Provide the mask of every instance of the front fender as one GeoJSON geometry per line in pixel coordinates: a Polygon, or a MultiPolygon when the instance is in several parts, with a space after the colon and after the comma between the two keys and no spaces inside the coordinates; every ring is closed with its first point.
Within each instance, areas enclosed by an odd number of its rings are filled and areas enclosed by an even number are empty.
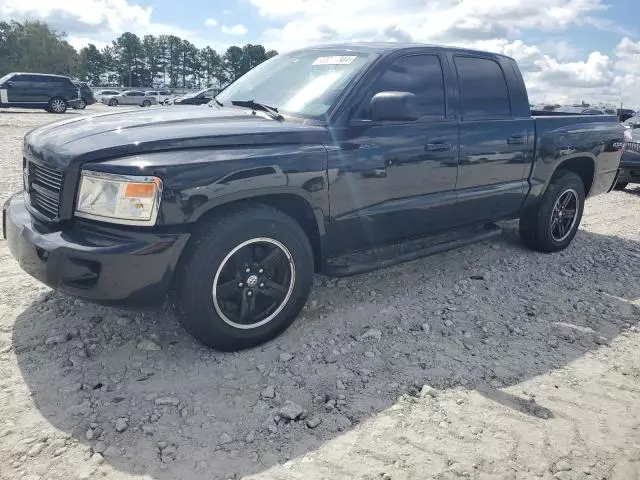
{"type": "Polygon", "coordinates": [[[157,226],[193,224],[212,209],[228,203],[268,195],[295,195],[305,200],[314,211],[320,233],[324,232],[324,224],[329,216],[329,203],[327,173],[327,152],[323,145],[276,145],[270,146],[229,147],[201,150],[190,150],[159,152],[134,156],[93,164],[92,169],[106,172],[133,175],[142,173],[160,177],[163,182],[163,191],[157,226]]]}

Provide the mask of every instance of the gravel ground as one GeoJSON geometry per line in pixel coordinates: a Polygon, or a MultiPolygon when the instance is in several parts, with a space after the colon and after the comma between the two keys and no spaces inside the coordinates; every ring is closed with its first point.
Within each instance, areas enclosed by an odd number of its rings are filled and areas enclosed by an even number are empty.
{"type": "MultiPolygon", "coordinates": [[[[235,354],[220,354],[194,343],[170,311],[130,312],[96,306],[55,293],[23,273],[0,240],[0,478],[49,479],[238,479],[453,479],[640,479],[640,187],[590,200],[577,239],[567,251],[549,256],[531,252],[519,245],[514,223],[508,223],[500,239],[361,276],[339,280],[318,278],[304,313],[283,336],[263,347],[235,354]]],[[[23,135],[32,128],[57,118],[46,113],[1,111],[0,116],[0,200],[21,186],[20,149],[23,135]]],[[[85,114],[107,108],[93,106],[85,114]]]]}

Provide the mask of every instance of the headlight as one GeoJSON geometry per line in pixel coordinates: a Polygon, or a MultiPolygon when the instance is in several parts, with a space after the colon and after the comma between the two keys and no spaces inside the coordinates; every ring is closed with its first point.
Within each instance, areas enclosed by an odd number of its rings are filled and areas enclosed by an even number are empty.
{"type": "Polygon", "coordinates": [[[150,176],[132,176],[118,175],[87,171],[82,171],[75,213],[76,216],[100,221],[130,225],[154,225],[157,216],[163,184],[159,178],[150,176]]]}

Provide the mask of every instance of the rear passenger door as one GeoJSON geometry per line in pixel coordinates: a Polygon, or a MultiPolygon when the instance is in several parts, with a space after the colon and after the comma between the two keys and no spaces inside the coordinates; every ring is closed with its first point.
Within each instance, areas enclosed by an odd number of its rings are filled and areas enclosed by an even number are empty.
{"type": "Polygon", "coordinates": [[[527,178],[533,153],[534,124],[527,106],[525,111],[515,99],[522,103],[522,97],[516,97],[516,92],[524,92],[524,86],[509,59],[499,56],[449,53],[449,57],[455,69],[458,81],[460,129],[460,149],[457,187],[458,203],[456,211],[457,220],[462,224],[470,224],[510,217],[518,212],[527,192],[527,178]]]}
{"type": "Polygon", "coordinates": [[[12,77],[10,81],[11,82],[7,89],[8,104],[25,105],[39,102],[38,98],[34,93],[34,83],[32,80],[31,75],[25,74],[17,74],[12,77]]]}

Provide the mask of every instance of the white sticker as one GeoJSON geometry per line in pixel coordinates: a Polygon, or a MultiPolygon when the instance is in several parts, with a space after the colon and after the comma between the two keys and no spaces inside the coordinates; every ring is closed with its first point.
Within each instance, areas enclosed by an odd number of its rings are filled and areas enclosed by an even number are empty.
{"type": "Polygon", "coordinates": [[[313,65],[347,65],[352,63],[358,56],[325,56],[323,57],[318,57],[313,63],[313,65]]]}

